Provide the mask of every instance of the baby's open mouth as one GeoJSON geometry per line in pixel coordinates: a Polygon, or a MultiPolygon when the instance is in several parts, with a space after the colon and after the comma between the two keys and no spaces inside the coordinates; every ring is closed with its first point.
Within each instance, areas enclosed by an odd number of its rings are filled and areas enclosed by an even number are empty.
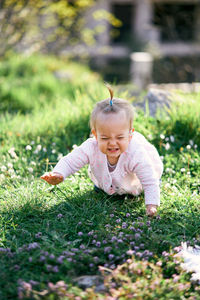
{"type": "Polygon", "coordinates": [[[115,152],[119,150],[119,148],[108,148],[108,151],[111,152],[115,152]]]}

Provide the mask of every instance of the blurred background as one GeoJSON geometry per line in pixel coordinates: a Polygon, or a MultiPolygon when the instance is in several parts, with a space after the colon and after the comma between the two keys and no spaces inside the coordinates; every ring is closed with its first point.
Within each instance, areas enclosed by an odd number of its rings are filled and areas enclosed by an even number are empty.
{"type": "Polygon", "coordinates": [[[133,57],[132,53],[147,53],[149,58],[139,56],[139,62],[152,83],[163,83],[198,82],[200,77],[200,0],[77,0],[0,0],[0,58],[3,59],[15,52],[27,55],[38,52],[60,56],[87,63],[91,68],[102,74],[104,80],[117,83],[135,82],[135,71],[138,67],[137,63],[133,57]]]}

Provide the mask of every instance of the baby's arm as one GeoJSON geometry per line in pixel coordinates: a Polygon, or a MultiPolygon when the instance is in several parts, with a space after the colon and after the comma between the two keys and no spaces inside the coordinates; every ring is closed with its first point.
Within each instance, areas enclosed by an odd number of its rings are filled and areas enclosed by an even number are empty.
{"type": "Polygon", "coordinates": [[[85,165],[89,163],[89,151],[90,149],[91,139],[89,139],[86,141],[80,146],[76,148],[71,152],[62,158],[60,160],[56,165],[53,170],[52,172],[48,172],[41,176],[40,178],[48,182],[49,184],[56,185],[60,183],[67,177],[72,174],[73,174],[85,165]]]}
{"type": "Polygon", "coordinates": [[[61,173],[53,172],[47,172],[43,174],[40,178],[44,180],[50,184],[55,185],[56,185],[62,182],[64,179],[63,175],[59,174],[61,173]]]}

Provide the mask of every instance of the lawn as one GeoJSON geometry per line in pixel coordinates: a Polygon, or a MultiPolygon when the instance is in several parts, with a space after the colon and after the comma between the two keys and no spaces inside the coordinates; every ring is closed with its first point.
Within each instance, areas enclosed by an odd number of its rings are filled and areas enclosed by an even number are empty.
{"type": "MultiPolygon", "coordinates": [[[[168,113],[160,113],[154,119],[141,111],[135,113],[134,128],[146,136],[148,140],[156,146],[163,160],[164,166],[161,190],[161,204],[157,217],[151,219],[146,216],[143,194],[137,198],[110,196],[94,192],[92,183],[87,176],[87,167],[66,179],[65,182],[55,187],[49,185],[38,178],[42,173],[53,168],[58,159],[85,140],[90,134],[88,121],[94,103],[109,96],[102,80],[96,73],[92,73],[87,67],[62,59],[51,57],[34,56],[28,57],[13,56],[0,63],[0,214],[0,299],[139,299],[200,299],[200,290],[199,283],[190,281],[191,274],[185,272],[181,266],[181,261],[176,255],[182,242],[192,245],[200,245],[200,220],[199,215],[200,201],[200,117],[200,94],[185,94],[180,91],[174,93],[174,103],[168,113]],[[73,280],[79,276],[102,274],[107,290],[103,296],[92,289],[84,291],[77,287],[73,280]],[[67,78],[58,79],[55,75],[59,72],[67,72],[67,78]]],[[[129,97],[125,93],[117,96],[129,97]]]]}

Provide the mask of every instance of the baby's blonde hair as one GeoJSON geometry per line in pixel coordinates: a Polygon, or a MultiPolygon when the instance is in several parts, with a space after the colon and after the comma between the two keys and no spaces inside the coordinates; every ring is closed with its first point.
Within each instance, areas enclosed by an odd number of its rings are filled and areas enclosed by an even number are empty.
{"type": "Polygon", "coordinates": [[[111,97],[110,99],[105,99],[101,101],[97,102],[91,114],[90,121],[90,126],[91,130],[96,129],[96,121],[99,114],[99,113],[108,114],[113,114],[117,113],[121,111],[125,111],[128,122],[129,120],[130,125],[130,129],[132,128],[133,120],[133,106],[126,100],[119,98],[113,98],[113,90],[109,87],[107,86],[109,90],[111,97]]]}

